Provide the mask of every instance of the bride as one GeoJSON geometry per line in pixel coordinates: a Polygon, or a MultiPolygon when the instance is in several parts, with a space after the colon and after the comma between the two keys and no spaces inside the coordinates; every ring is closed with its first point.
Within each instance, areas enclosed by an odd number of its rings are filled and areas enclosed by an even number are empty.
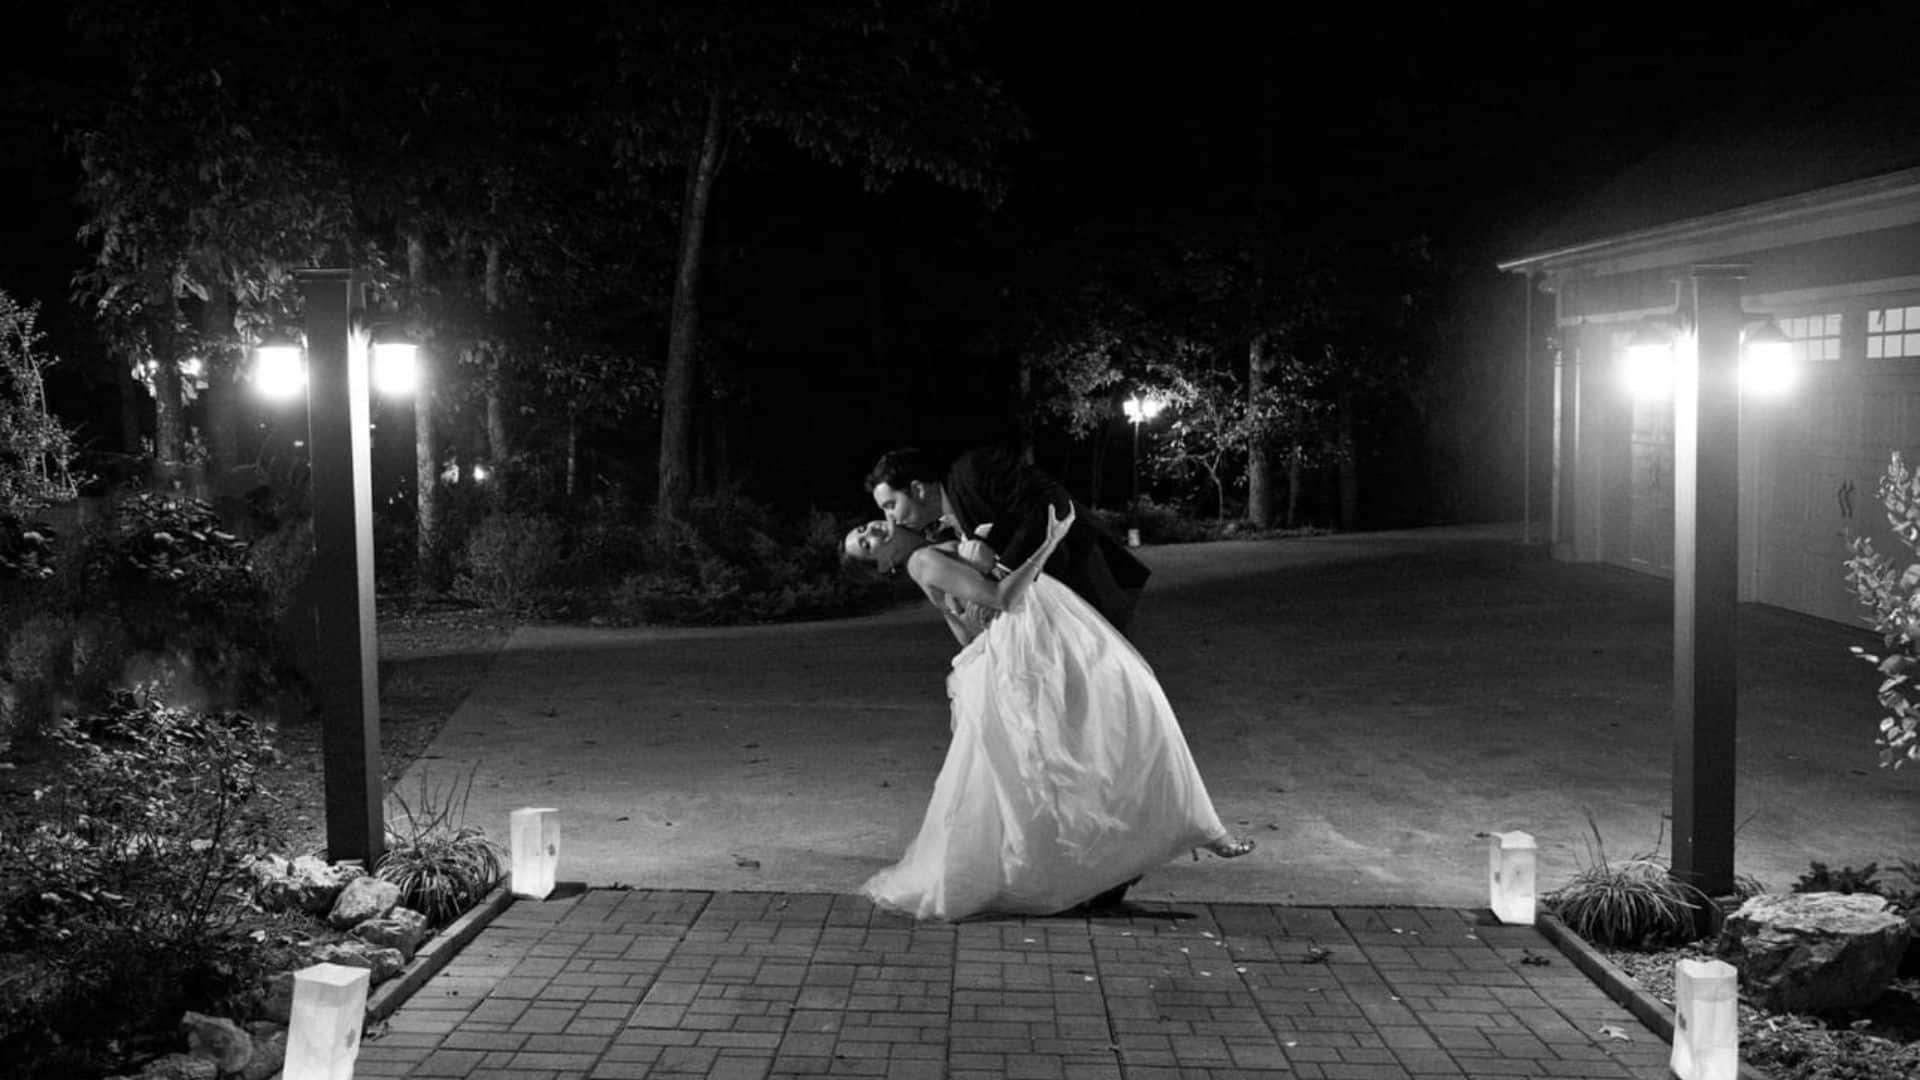
{"type": "Polygon", "coordinates": [[[861,891],[880,906],[922,918],[958,919],[977,914],[1053,914],[1083,903],[1192,848],[1231,859],[1253,850],[1253,841],[1233,838],[1217,816],[1176,718],[1149,665],[1117,631],[1075,592],[1039,571],[1074,520],[1071,509],[1065,518],[1050,516],[1046,540],[1027,561],[996,581],[950,543],[932,544],[915,531],[879,520],[853,529],[843,541],[846,560],[889,571],[902,565],[943,615],[963,647],[951,664],[952,739],[920,830],[899,862],[868,879],[861,891]]]}

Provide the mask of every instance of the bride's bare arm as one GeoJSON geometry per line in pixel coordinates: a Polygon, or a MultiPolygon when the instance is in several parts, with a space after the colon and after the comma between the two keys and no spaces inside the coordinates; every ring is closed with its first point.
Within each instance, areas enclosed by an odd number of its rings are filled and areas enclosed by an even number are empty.
{"type": "Polygon", "coordinates": [[[934,548],[923,548],[915,551],[908,561],[909,574],[925,589],[936,589],[956,599],[1003,611],[1031,584],[1054,549],[1065,536],[1074,519],[1074,513],[1070,508],[1065,518],[1049,515],[1047,534],[1039,548],[1024,562],[1004,578],[996,581],[985,576],[953,555],[934,548]]]}

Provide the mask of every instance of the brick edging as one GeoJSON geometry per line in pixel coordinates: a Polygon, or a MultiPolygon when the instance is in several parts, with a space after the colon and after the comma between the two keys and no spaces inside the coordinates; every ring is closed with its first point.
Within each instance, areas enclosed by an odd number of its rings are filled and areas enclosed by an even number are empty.
{"type": "MultiPolygon", "coordinates": [[[[1670,1008],[1648,992],[1633,978],[1606,958],[1551,914],[1539,913],[1535,921],[1537,929],[1614,1001],[1623,1006],[1670,1045],[1673,1039],[1674,1015],[1670,1008]]],[[[1739,1067],[1739,1080],[1775,1080],[1770,1075],[1742,1061],[1739,1067]]]]}
{"type": "Polygon", "coordinates": [[[399,974],[376,987],[370,995],[366,1008],[366,1018],[369,1023],[386,1018],[404,1004],[418,988],[447,965],[459,952],[512,902],[512,894],[504,881],[477,904],[423,945],[412,960],[399,974]]]}

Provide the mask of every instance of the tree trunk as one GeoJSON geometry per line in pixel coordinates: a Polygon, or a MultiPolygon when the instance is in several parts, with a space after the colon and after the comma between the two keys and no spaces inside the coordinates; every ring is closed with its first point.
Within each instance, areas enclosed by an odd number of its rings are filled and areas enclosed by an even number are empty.
{"type": "MultiPolygon", "coordinates": [[[[1248,447],[1248,518],[1254,527],[1262,529],[1271,527],[1273,518],[1270,465],[1263,434],[1255,433],[1248,447]]],[[[1248,406],[1257,407],[1265,393],[1268,379],[1274,365],[1266,334],[1256,334],[1251,343],[1249,353],[1248,406]]]]}
{"type": "Polygon", "coordinates": [[[1297,444],[1292,450],[1289,459],[1287,472],[1288,492],[1285,520],[1287,528],[1296,528],[1298,524],[1298,515],[1303,474],[1302,460],[1304,455],[1297,444]]]}
{"type": "Polygon", "coordinates": [[[567,419],[565,439],[564,494],[570,502],[577,494],[578,484],[579,422],[576,410],[569,409],[567,419]]]}
{"type": "Polygon", "coordinates": [[[208,457],[208,479],[211,490],[216,496],[236,494],[245,489],[235,474],[238,467],[238,375],[241,358],[236,355],[232,297],[224,289],[213,288],[201,312],[201,335],[207,354],[202,359],[207,386],[205,416],[208,457]]]}
{"type": "Polygon", "coordinates": [[[670,336],[661,412],[661,437],[658,470],[657,516],[664,521],[685,519],[689,503],[689,432],[699,334],[699,286],[705,228],[714,180],[720,165],[720,136],[723,112],[718,94],[710,99],[704,135],[689,167],[684,191],[678,261],[670,320],[670,336]]]}
{"type": "Polygon", "coordinates": [[[173,301],[167,297],[155,321],[152,358],[155,423],[153,474],[156,488],[171,490],[184,473],[187,426],[178,355],[178,337],[173,328],[173,301]]]}
{"type": "Polygon", "coordinates": [[[1341,532],[1357,531],[1358,526],[1358,474],[1356,420],[1354,415],[1353,396],[1351,390],[1343,390],[1338,397],[1338,435],[1340,448],[1339,485],[1339,511],[1341,532]]]}
{"type": "MultiPolygon", "coordinates": [[[[485,417],[489,451],[497,482],[506,482],[508,464],[514,450],[507,422],[508,408],[507,403],[506,368],[502,347],[490,331],[486,354],[487,367],[485,417]]],[[[486,241],[483,298],[490,324],[502,305],[503,265],[501,241],[496,238],[486,241]]]]}
{"type": "MultiPolygon", "coordinates": [[[[415,577],[416,587],[424,591],[438,591],[442,586],[438,563],[438,548],[443,499],[438,462],[438,443],[433,402],[438,386],[428,348],[424,344],[416,352],[417,376],[413,400],[416,513],[415,577]]],[[[408,301],[410,316],[418,322],[427,284],[426,248],[418,234],[411,234],[406,239],[409,292],[408,301]]]]}

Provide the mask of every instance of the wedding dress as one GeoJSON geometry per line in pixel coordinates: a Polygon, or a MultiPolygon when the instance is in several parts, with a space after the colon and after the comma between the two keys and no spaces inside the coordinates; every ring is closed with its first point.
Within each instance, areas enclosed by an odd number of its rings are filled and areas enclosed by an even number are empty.
{"type": "Polygon", "coordinates": [[[861,891],[882,907],[929,919],[958,919],[977,914],[1052,914],[1072,907],[1225,833],[1192,758],[1178,721],[1150,667],[1131,644],[1071,589],[1044,575],[955,656],[948,680],[953,735],[922,825],[901,860],[867,880],[861,891]]]}

